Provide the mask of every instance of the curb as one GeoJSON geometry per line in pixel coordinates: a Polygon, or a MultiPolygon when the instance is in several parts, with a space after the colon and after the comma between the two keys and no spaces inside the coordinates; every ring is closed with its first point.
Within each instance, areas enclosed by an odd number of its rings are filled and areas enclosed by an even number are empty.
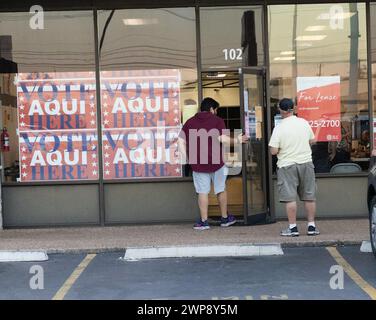
{"type": "Polygon", "coordinates": [[[371,242],[369,241],[363,241],[361,245],[360,251],[364,253],[370,253],[374,252],[372,250],[371,242]]]}
{"type": "Polygon", "coordinates": [[[46,250],[47,254],[92,254],[113,253],[117,253],[121,252],[123,253],[126,248],[124,247],[108,247],[106,248],[80,248],[74,249],[76,248],[60,249],[48,249],[46,250]]]}
{"type": "Polygon", "coordinates": [[[319,241],[299,242],[289,242],[281,243],[282,248],[307,247],[316,247],[337,246],[348,246],[361,245],[363,241],[361,240],[325,240],[323,241],[319,241]]]}
{"type": "Polygon", "coordinates": [[[11,251],[0,250],[0,263],[3,262],[33,262],[46,261],[48,260],[48,256],[46,252],[47,251],[27,251],[23,250],[15,251],[17,250],[11,251]]]}
{"type": "MultiPolygon", "coordinates": [[[[65,249],[61,248],[41,249],[29,249],[17,250],[20,251],[43,251],[49,254],[83,254],[94,253],[98,254],[103,253],[114,253],[123,252],[127,249],[126,245],[125,247],[113,247],[97,248],[93,247],[85,248],[69,248],[65,249]]],[[[323,241],[310,241],[286,242],[274,243],[280,245],[282,249],[284,248],[307,247],[314,247],[337,246],[348,246],[361,245],[364,240],[325,240],[323,241]]],[[[224,243],[223,245],[243,246],[246,245],[265,245],[271,243],[224,243]]],[[[183,246],[197,246],[197,244],[187,244],[183,246]]],[[[128,247],[131,248],[145,248],[143,245],[138,247],[128,247]]],[[[210,246],[214,244],[201,244],[204,246],[210,246]]],[[[17,251],[15,250],[8,250],[11,251],[17,251]]],[[[147,247],[153,247],[152,245],[147,247]]]]}
{"type": "Polygon", "coordinates": [[[192,258],[215,257],[238,257],[259,256],[282,255],[284,254],[280,244],[261,244],[257,245],[225,245],[191,246],[157,247],[133,248],[127,248],[123,260],[127,261],[131,261],[143,259],[170,258],[192,258]]]}

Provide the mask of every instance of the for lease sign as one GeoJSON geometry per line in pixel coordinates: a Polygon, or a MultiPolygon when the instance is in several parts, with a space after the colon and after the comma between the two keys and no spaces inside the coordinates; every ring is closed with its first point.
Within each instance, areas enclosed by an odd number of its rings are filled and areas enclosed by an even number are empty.
{"type": "Polygon", "coordinates": [[[313,129],[317,141],[341,141],[341,117],[340,84],[340,76],[329,76],[327,77],[297,77],[297,110],[298,116],[307,120],[313,129]]]}

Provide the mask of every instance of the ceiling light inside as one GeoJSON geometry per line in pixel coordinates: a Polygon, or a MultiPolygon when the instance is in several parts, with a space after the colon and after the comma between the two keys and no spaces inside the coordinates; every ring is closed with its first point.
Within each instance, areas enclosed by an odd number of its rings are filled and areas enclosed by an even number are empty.
{"type": "Polygon", "coordinates": [[[297,47],[304,47],[302,48],[307,47],[312,47],[313,45],[312,43],[306,42],[299,42],[298,44],[297,42],[297,47]]]}
{"type": "Polygon", "coordinates": [[[328,13],[324,13],[320,14],[317,18],[317,20],[342,20],[347,19],[351,17],[356,14],[353,12],[339,12],[332,14],[328,13]]]}
{"type": "Polygon", "coordinates": [[[123,23],[127,26],[136,26],[145,25],[158,24],[158,19],[154,18],[150,19],[123,19],[123,23]]]}
{"type": "Polygon", "coordinates": [[[208,68],[213,69],[226,69],[230,67],[228,66],[211,66],[208,68]]]}
{"type": "Polygon", "coordinates": [[[287,56],[283,57],[275,57],[274,60],[277,61],[291,61],[295,60],[295,56],[292,56],[288,57],[290,56],[287,56]]]}
{"type": "Polygon", "coordinates": [[[207,73],[206,77],[209,78],[223,78],[227,76],[227,74],[226,73],[214,72],[210,72],[208,73],[207,73]]]}
{"type": "Polygon", "coordinates": [[[320,25],[311,25],[313,26],[309,26],[304,30],[310,32],[321,31],[326,30],[326,26],[320,25]]]}
{"type": "Polygon", "coordinates": [[[294,40],[299,41],[319,41],[324,39],[328,36],[326,35],[302,35],[304,36],[299,36],[294,40]]]}
{"type": "Polygon", "coordinates": [[[279,53],[281,54],[279,55],[295,55],[295,51],[283,51],[279,53]]]}

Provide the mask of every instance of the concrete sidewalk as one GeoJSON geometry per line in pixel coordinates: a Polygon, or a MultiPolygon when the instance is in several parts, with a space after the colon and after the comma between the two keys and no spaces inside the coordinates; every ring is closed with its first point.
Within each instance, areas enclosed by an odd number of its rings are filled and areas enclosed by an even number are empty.
{"type": "Polygon", "coordinates": [[[285,221],[267,225],[251,226],[235,226],[228,228],[222,228],[215,226],[206,231],[194,231],[191,224],[138,225],[134,226],[102,227],[65,228],[43,229],[18,229],[0,231],[0,250],[45,250],[49,253],[78,252],[101,252],[122,250],[132,247],[149,247],[195,245],[278,243],[284,246],[319,246],[341,244],[360,244],[364,240],[369,240],[369,228],[367,219],[342,219],[340,220],[321,220],[316,223],[322,235],[314,237],[305,236],[306,222],[302,221],[298,222],[301,237],[287,238],[279,236],[280,230],[286,228],[287,222],[285,221]]]}

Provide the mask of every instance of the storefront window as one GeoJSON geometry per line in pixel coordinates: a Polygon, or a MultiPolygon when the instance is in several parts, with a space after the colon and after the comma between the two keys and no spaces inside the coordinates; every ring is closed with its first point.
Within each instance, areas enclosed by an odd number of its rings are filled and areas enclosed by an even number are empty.
{"type": "Polygon", "coordinates": [[[93,30],[93,15],[91,11],[77,11],[73,12],[44,12],[44,25],[31,25],[30,20],[30,13],[0,13],[0,97],[2,134],[1,147],[1,163],[4,167],[3,176],[4,182],[19,181],[24,182],[43,181],[96,180],[99,175],[96,161],[98,157],[97,142],[94,39],[93,30]]]}
{"type": "Polygon", "coordinates": [[[247,7],[209,7],[200,9],[201,48],[202,67],[206,70],[236,69],[243,66],[243,62],[248,61],[245,65],[256,66],[260,66],[264,65],[263,42],[262,32],[263,26],[262,13],[263,9],[262,6],[251,6],[247,7]],[[252,46],[247,46],[250,52],[243,52],[244,45],[250,38],[252,46]]]}
{"type": "Polygon", "coordinates": [[[280,98],[287,97],[296,99],[296,114],[308,120],[315,133],[318,142],[313,147],[313,157],[316,173],[336,173],[340,164],[346,163],[348,172],[357,172],[368,169],[370,150],[370,134],[367,77],[366,15],[364,3],[335,3],[337,4],[285,5],[269,6],[270,88],[274,119],[273,125],[277,125],[280,118],[276,106],[280,98]]]}
{"type": "Polygon", "coordinates": [[[102,11],[98,12],[101,78],[103,162],[104,180],[119,179],[182,177],[185,173],[179,161],[177,147],[177,138],[182,124],[198,107],[196,56],[195,17],[194,8],[176,8],[172,9],[124,10],[102,11]]]}
{"type": "MultiPolygon", "coordinates": [[[[264,66],[263,17],[263,5],[249,6],[209,7],[200,8],[200,24],[202,72],[201,76],[203,97],[210,97],[219,102],[218,116],[225,121],[226,128],[230,130],[230,134],[233,138],[236,130],[241,129],[240,84],[239,68],[247,66],[264,66]]],[[[234,170],[231,175],[236,175],[240,182],[237,186],[241,186],[241,174],[238,165],[242,155],[231,147],[224,154],[225,164],[234,170]]],[[[237,190],[233,193],[241,193],[241,190],[237,190]]]]}

